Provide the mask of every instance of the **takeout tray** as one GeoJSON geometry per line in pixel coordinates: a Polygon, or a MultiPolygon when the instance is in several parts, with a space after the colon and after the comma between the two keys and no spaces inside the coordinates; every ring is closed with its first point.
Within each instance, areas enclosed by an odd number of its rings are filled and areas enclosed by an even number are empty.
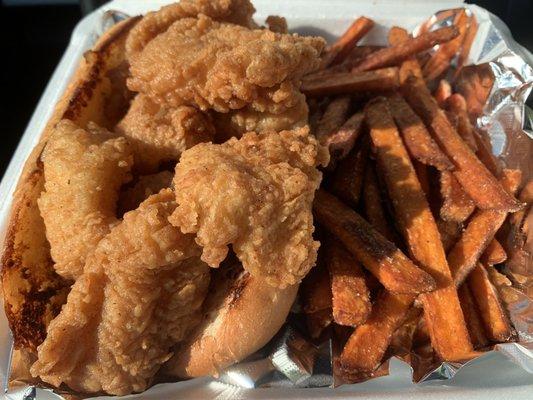
{"type": "MultiPolygon", "coordinates": [[[[445,382],[434,381],[418,385],[412,383],[410,367],[397,359],[391,362],[390,375],[354,385],[346,385],[336,389],[325,388],[311,389],[277,388],[245,389],[228,385],[206,378],[171,384],[158,385],[139,395],[128,396],[128,398],[159,399],[194,398],[247,399],[285,398],[293,399],[314,398],[419,399],[430,397],[434,399],[514,399],[530,399],[533,392],[533,376],[514,364],[499,353],[491,352],[473,361],[459,371],[454,378],[445,382]]],[[[278,14],[286,17],[291,31],[307,34],[317,34],[331,40],[341,33],[357,16],[365,15],[375,20],[379,25],[364,41],[373,44],[384,44],[386,29],[393,25],[400,25],[410,30],[437,11],[461,6],[463,1],[455,0],[292,0],[252,0],[257,10],[255,19],[261,23],[268,15],[278,14]]],[[[11,198],[21,170],[28,155],[37,142],[44,127],[84,52],[91,48],[98,34],[102,32],[102,14],[107,10],[118,10],[130,15],[141,14],[172,2],[172,0],[114,0],[82,20],[74,31],[69,46],[48,85],[31,119],[13,158],[0,184],[0,239],[3,239],[11,203],[11,198]]],[[[11,338],[4,314],[0,312],[0,377],[5,388],[10,357],[11,338]]],[[[5,394],[8,399],[22,399],[28,387],[5,394]]],[[[60,397],[48,391],[37,390],[37,399],[56,399],[60,397]]]]}

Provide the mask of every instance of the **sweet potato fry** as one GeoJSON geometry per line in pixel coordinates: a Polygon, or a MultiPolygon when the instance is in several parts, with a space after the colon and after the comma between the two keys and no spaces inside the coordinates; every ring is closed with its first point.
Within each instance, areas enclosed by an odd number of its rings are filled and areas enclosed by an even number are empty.
{"type": "Polygon", "coordinates": [[[446,100],[452,95],[452,89],[450,84],[447,80],[443,79],[441,79],[433,95],[435,98],[438,104],[441,108],[444,108],[446,104],[446,100]]]}
{"type": "Polygon", "coordinates": [[[307,314],[314,313],[332,308],[332,299],[330,280],[328,271],[325,266],[319,263],[315,268],[313,268],[303,281],[300,290],[300,296],[301,298],[303,311],[307,314]]]}
{"type": "Polygon", "coordinates": [[[374,21],[363,16],[355,20],[337,41],[331,45],[324,58],[324,66],[339,64],[341,62],[349,55],[351,51],[356,45],[374,26],[374,21]]]}
{"type": "Polygon", "coordinates": [[[343,72],[324,74],[318,78],[308,77],[304,78],[301,89],[303,93],[311,97],[341,94],[351,94],[357,92],[374,91],[384,91],[398,89],[399,83],[398,68],[392,67],[365,72],[357,73],[347,73],[343,72]]]}
{"type": "Polygon", "coordinates": [[[469,19],[464,9],[459,11],[454,19],[454,26],[459,30],[459,35],[446,43],[440,45],[436,52],[431,57],[428,62],[424,66],[423,71],[424,77],[428,80],[432,80],[439,77],[447,70],[450,65],[451,61],[459,51],[464,41],[469,19]]]}
{"type": "Polygon", "coordinates": [[[485,265],[493,265],[500,264],[506,261],[507,255],[505,250],[498,240],[494,239],[489,243],[481,258],[481,262],[485,265]]]}
{"type": "Polygon", "coordinates": [[[364,173],[368,157],[369,149],[368,141],[363,140],[360,147],[348,155],[348,157],[341,161],[333,174],[330,188],[331,192],[337,196],[347,204],[355,208],[359,203],[364,177],[364,173]]]}
{"type": "Polygon", "coordinates": [[[492,153],[492,146],[488,137],[482,137],[482,135],[487,135],[482,132],[474,132],[474,139],[476,140],[477,150],[476,154],[481,162],[485,165],[488,170],[496,177],[500,177],[502,169],[500,162],[492,153]]]}
{"type": "Polygon", "coordinates": [[[355,46],[350,52],[350,53],[342,63],[336,65],[330,66],[327,68],[319,70],[306,76],[306,79],[313,80],[320,77],[327,76],[332,73],[336,73],[341,72],[349,73],[354,67],[362,62],[367,57],[374,52],[384,48],[383,46],[374,46],[366,45],[364,46],[355,46]]]}
{"type": "Polygon", "coordinates": [[[324,330],[333,322],[332,311],[331,309],[326,309],[318,311],[312,313],[308,313],[305,315],[307,328],[311,338],[315,339],[319,338],[324,330]]]}
{"type": "Polygon", "coordinates": [[[384,291],[378,298],[373,307],[370,315],[366,323],[356,328],[354,332],[348,340],[341,355],[340,360],[342,368],[350,370],[371,372],[376,369],[379,365],[383,356],[391,341],[393,333],[401,326],[414,300],[414,295],[402,295],[394,294],[384,291]]]}
{"type": "Polygon", "coordinates": [[[457,131],[463,139],[470,147],[472,151],[477,152],[477,144],[476,140],[474,136],[474,129],[469,119],[467,111],[466,101],[462,95],[456,93],[448,97],[446,101],[446,105],[449,111],[456,115],[458,124],[457,131]]]}
{"type": "Polygon", "coordinates": [[[487,346],[488,342],[480,315],[469,287],[466,285],[461,285],[458,289],[458,294],[470,337],[475,349],[487,346]]]}
{"type": "Polygon", "coordinates": [[[478,24],[475,16],[472,12],[469,18],[468,26],[460,52],[458,56],[457,63],[456,75],[461,70],[465,63],[469,53],[472,45],[475,39],[478,29],[478,24]]]}
{"type": "Polygon", "coordinates": [[[481,318],[484,324],[485,331],[489,340],[496,342],[503,342],[509,340],[513,335],[513,330],[502,304],[497,291],[491,282],[484,266],[479,262],[468,277],[466,282],[472,293],[479,310],[481,318]]]}
{"type": "MultiPolygon", "coordinates": [[[[471,218],[461,236],[449,253],[448,256],[448,262],[455,282],[457,286],[461,284],[476,265],[480,257],[494,237],[494,236],[505,220],[508,212],[499,210],[477,210],[471,218]]],[[[512,194],[516,192],[521,180],[521,173],[517,170],[504,170],[504,175],[501,181],[503,188],[508,192],[512,194]]]]}
{"type": "Polygon", "coordinates": [[[329,163],[333,163],[346,157],[352,150],[356,141],[361,134],[363,127],[364,114],[361,111],[353,115],[339,128],[323,138],[322,143],[329,148],[331,158],[329,163]]]}
{"type": "MultiPolygon", "coordinates": [[[[413,75],[422,78],[423,76],[422,71],[417,59],[414,56],[407,59],[401,63],[400,68],[399,74],[400,78],[400,83],[403,83],[409,76],[413,75]]],[[[391,46],[397,46],[407,41],[411,38],[407,31],[402,28],[394,26],[389,31],[388,40],[391,46]]]]}
{"type": "Polygon", "coordinates": [[[354,327],[365,322],[368,317],[371,310],[371,303],[365,277],[360,265],[353,257],[340,243],[330,240],[327,244],[326,256],[327,258],[326,263],[330,274],[332,295],[333,313],[333,319],[337,324],[354,327]]]}
{"type": "Polygon", "coordinates": [[[449,159],[441,150],[437,144],[432,138],[421,119],[417,116],[405,100],[398,94],[393,94],[388,98],[389,109],[393,116],[396,123],[400,129],[405,145],[412,157],[424,164],[433,166],[440,170],[447,170],[453,168],[453,164],[449,159]]]}
{"type": "Polygon", "coordinates": [[[350,96],[342,96],[332,100],[327,106],[316,128],[315,135],[321,142],[327,141],[328,137],[340,128],[346,120],[350,105],[350,96]]]}
{"type": "Polygon", "coordinates": [[[446,253],[453,247],[460,237],[462,232],[463,227],[461,223],[450,221],[445,221],[439,218],[437,221],[437,224],[443,245],[446,253]]]}
{"type": "Polygon", "coordinates": [[[471,198],[466,194],[451,172],[447,171],[442,171],[440,175],[440,190],[443,203],[440,211],[440,215],[443,220],[461,223],[465,221],[473,212],[475,208],[475,205],[471,198]]]}
{"type": "Polygon", "coordinates": [[[334,196],[321,189],[316,192],[314,206],[315,215],[318,222],[331,233],[337,236],[344,245],[383,285],[388,290],[395,293],[407,293],[414,294],[429,291],[435,288],[434,279],[428,274],[420,269],[395,246],[387,240],[368,223],[354,211],[344,204],[334,196]]]}
{"type": "Polygon", "coordinates": [[[374,165],[367,165],[365,172],[365,176],[363,190],[364,209],[366,218],[375,229],[391,242],[397,243],[397,239],[396,235],[389,225],[384,207],[381,192],[378,183],[374,165]]]}
{"type": "Polygon", "coordinates": [[[482,209],[499,209],[503,211],[518,211],[521,207],[520,203],[511,195],[505,191],[496,179],[479,160],[451,125],[443,111],[439,107],[422,80],[410,77],[401,88],[408,102],[431,129],[437,142],[455,165],[454,175],[468,195],[472,198],[478,207],[482,209]]]}
{"type": "Polygon", "coordinates": [[[448,42],[458,36],[459,32],[454,26],[441,28],[431,32],[424,33],[416,38],[412,38],[403,42],[396,46],[385,48],[372,54],[363,62],[352,69],[352,72],[358,72],[371,70],[390,66],[397,65],[420,52],[427,50],[437,44],[448,42]]]}
{"type": "MultiPolygon", "coordinates": [[[[431,192],[429,181],[429,174],[428,169],[426,165],[421,163],[415,159],[413,159],[413,165],[415,170],[422,189],[429,203],[430,190],[431,192]]],[[[431,203],[430,206],[431,209],[431,203]]]]}
{"type": "Polygon", "coordinates": [[[387,101],[383,98],[376,98],[368,103],[365,109],[366,120],[378,162],[384,174],[389,196],[391,197],[397,222],[412,257],[425,271],[432,275],[437,284],[437,289],[430,293],[425,293],[420,296],[433,347],[439,356],[445,360],[461,360],[466,358],[473,350],[455,288],[436,224],[406,149],[403,144],[387,106],[387,101]]]}
{"type": "Polygon", "coordinates": [[[491,66],[487,63],[484,64],[468,66],[461,69],[455,82],[455,88],[458,93],[462,94],[466,101],[468,113],[472,121],[482,113],[489,95],[492,89],[494,82],[494,75],[491,66]]]}

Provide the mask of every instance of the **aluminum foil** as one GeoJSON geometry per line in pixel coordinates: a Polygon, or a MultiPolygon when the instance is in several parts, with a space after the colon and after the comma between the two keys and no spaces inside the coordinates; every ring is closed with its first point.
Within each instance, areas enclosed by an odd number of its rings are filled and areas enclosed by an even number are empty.
{"type": "MultiPolygon", "coordinates": [[[[465,64],[471,66],[486,64],[493,76],[494,82],[476,123],[478,129],[489,134],[494,153],[509,167],[520,168],[524,173],[524,180],[532,179],[533,113],[524,105],[533,85],[533,56],[514,41],[507,27],[495,16],[478,6],[468,6],[468,11],[476,16],[479,26],[477,34],[465,64]]],[[[317,343],[308,340],[302,314],[296,305],[284,326],[272,341],[259,351],[247,359],[223,371],[218,378],[219,383],[231,387],[248,389],[266,387],[304,388],[337,386],[345,382],[335,373],[334,356],[338,353],[331,336],[317,343]]],[[[533,373],[533,300],[523,288],[524,279],[530,284],[533,279],[531,256],[533,249],[529,248],[529,262],[525,265],[507,267],[505,271],[510,278],[502,297],[518,335],[518,342],[495,345],[492,350],[503,354],[526,371],[533,373]]],[[[361,381],[389,374],[390,361],[395,358],[407,363],[411,366],[413,381],[422,382],[448,380],[469,363],[434,362],[432,350],[429,346],[417,353],[402,348],[400,343],[377,370],[370,375],[357,377],[351,381],[361,381]]],[[[429,18],[425,25],[431,25],[435,28],[451,24],[458,9],[442,11],[429,18]]],[[[95,32],[99,34],[127,16],[120,12],[106,11],[95,32]]],[[[19,387],[11,395],[24,400],[38,399],[34,386],[19,387]]]]}

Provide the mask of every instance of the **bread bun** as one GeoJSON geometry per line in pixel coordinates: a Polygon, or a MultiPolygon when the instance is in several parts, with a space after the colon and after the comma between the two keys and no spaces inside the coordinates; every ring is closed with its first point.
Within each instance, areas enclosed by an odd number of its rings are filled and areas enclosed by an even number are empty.
{"type": "Polygon", "coordinates": [[[185,378],[211,375],[215,376],[223,369],[247,357],[265,345],[278,331],[284,323],[296,296],[299,285],[290,286],[284,289],[275,288],[235,266],[227,268],[222,266],[220,271],[215,272],[211,291],[204,307],[205,314],[202,322],[193,332],[190,340],[177,347],[174,355],[163,368],[163,375],[185,378]]]}

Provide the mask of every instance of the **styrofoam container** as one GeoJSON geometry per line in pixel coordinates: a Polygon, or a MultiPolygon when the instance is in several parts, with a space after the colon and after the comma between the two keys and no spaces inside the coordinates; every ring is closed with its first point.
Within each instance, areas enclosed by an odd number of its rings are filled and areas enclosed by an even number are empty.
{"type": "MultiPolygon", "coordinates": [[[[399,360],[391,360],[391,375],[352,385],[347,385],[334,389],[329,388],[307,389],[278,388],[245,389],[218,382],[210,378],[202,378],[178,383],[157,385],[142,394],[127,396],[128,399],[203,399],[207,398],[228,399],[346,399],[350,398],[369,399],[489,399],[493,400],[516,399],[533,399],[533,376],[507,359],[500,353],[491,352],[473,361],[459,371],[452,380],[419,384],[412,384],[410,367],[399,360]]],[[[287,18],[290,30],[298,33],[320,35],[331,41],[343,32],[356,16],[366,15],[376,21],[378,25],[364,41],[373,44],[385,44],[387,27],[398,25],[410,30],[439,10],[459,7],[464,3],[460,0],[252,0],[257,10],[255,20],[261,23],[269,14],[281,15],[287,18]]],[[[101,29],[102,14],[107,10],[118,10],[130,15],[142,14],[173,2],[172,0],[114,0],[84,18],[75,28],[69,45],[47,86],[30,121],[0,184],[0,237],[3,241],[11,205],[12,195],[27,156],[36,144],[58,100],[74,72],[84,52],[92,47],[101,29]]],[[[5,315],[0,312],[0,378],[5,389],[12,341],[5,315]]],[[[47,390],[37,390],[37,399],[56,399],[61,398],[47,390]]],[[[6,399],[21,399],[26,388],[6,393],[6,399]]],[[[98,397],[109,399],[114,397],[98,397]]]]}

